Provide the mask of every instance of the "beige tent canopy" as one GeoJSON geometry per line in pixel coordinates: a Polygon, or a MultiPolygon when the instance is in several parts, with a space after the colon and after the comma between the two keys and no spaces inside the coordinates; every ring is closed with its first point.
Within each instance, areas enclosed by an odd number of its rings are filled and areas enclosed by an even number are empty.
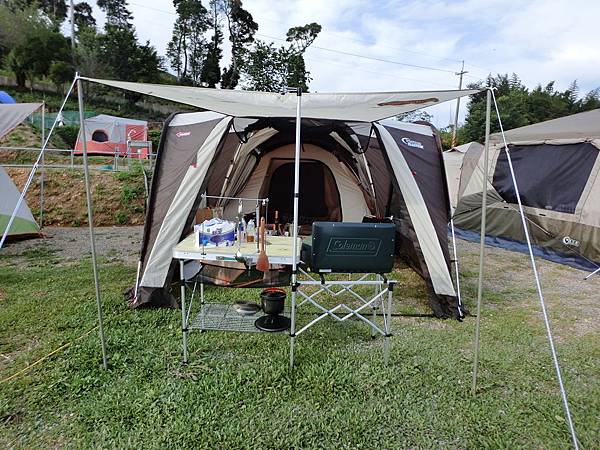
{"type": "Polygon", "coordinates": [[[479,157],[483,150],[483,146],[477,142],[472,142],[451,148],[443,153],[446,176],[452,209],[455,209],[457,205],[459,196],[461,172],[463,165],[463,159],[468,152],[471,156],[475,152],[479,157]],[[473,150],[469,153],[472,148],[473,150]]]}

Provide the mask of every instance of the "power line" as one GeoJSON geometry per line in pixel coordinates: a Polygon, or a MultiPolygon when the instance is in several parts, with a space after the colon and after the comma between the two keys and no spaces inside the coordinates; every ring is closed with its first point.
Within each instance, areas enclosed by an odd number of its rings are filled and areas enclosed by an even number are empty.
{"type": "MultiPolygon", "coordinates": [[[[371,56],[324,47],[312,44],[308,49],[316,49],[329,52],[365,59],[392,64],[398,65],[409,68],[435,71],[454,74],[456,71],[437,67],[420,65],[371,56]]],[[[132,5],[151,10],[176,16],[178,13],[133,2],[128,2],[132,5]]],[[[405,49],[400,49],[388,46],[381,46],[384,47],[437,58],[441,60],[460,62],[461,61],[448,58],[442,58],[427,54],[422,52],[418,52],[405,49]]],[[[256,35],[265,38],[286,42],[286,39],[281,38],[260,33],[256,33],[256,35]]],[[[351,40],[362,43],[366,42],[348,37],[344,37],[345,40],[351,40]]],[[[342,36],[340,33],[324,30],[327,33],[342,36]]],[[[466,75],[474,79],[479,80],[482,78],[471,75],[466,75]]],[[[275,21],[271,19],[264,19],[268,21],[275,21]]],[[[474,67],[474,65],[468,64],[474,67]]]]}
{"type": "MultiPolygon", "coordinates": [[[[406,67],[413,68],[436,71],[454,74],[456,71],[429,66],[425,66],[397,61],[372,56],[368,56],[356,53],[348,52],[340,50],[323,47],[315,45],[311,45],[308,49],[317,49],[334,53],[342,54],[347,56],[351,56],[371,60],[404,66],[406,67]]],[[[263,37],[280,41],[286,41],[286,39],[279,38],[273,36],[256,33],[257,36],[263,37]]]]}

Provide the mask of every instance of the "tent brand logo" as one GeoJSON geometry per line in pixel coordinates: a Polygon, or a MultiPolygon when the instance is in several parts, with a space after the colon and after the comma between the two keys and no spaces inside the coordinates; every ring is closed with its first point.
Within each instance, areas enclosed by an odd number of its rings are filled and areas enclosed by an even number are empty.
{"type": "Polygon", "coordinates": [[[579,241],[568,236],[565,236],[562,241],[563,241],[564,244],[568,246],[578,247],[580,246],[580,242],[579,241]]]}
{"type": "Polygon", "coordinates": [[[327,249],[327,253],[339,256],[377,256],[381,244],[381,239],[357,238],[353,238],[333,237],[335,238],[330,238],[327,249]]]}
{"type": "Polygon", "coordinates": [[[420,99],[402,100],[398,100],[378,103],[377,106],[396,106],[415,105],[419,105],[427,103],[438,103],[439,99],[435,97],[420,99]]]}
{"type": "Polygon", "coordinates": [[[191,131],[180,131],[176,133],[176,137],[178,138],[190,136],[191,135],[191,131]]]}
{"type": "Polygon", "coordinates": [[[423,144],[421,142],[413,140],[407,137],[403,138],[400,140],[406,145],[410,147],[412,147],[422,149],[424,148],[423,144]]]}

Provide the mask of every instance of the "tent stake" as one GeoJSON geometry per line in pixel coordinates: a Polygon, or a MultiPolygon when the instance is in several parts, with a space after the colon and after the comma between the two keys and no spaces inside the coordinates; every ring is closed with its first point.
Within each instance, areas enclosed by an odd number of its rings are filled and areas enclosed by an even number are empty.
{"type": "Polygon", "coordinates": [[[527,243],[532,268],[534,275],[542,312],[548,340],[556,373],[565,413],[567,420],[574,448],[578,450],[579,446],[578,440],[572,419],[566,391],[564,385],[560,365],[555,347],[549,319],[537,267],[534,256],[529,232],[523,207],[511,157],[500,116],[497,102],[494,93],[492,93],[495,109],[498,120],[503,141],[504,149],[509,167],[517,201],[521,220],[527,243]]]}
{"type": "MultiPolygon", "coordinates": [[[[105,370],[108,368],[106,347],[103,323],[103,315],[101,299],[97,264],[93,221],[92,200],[91,193],[86,140],[83,138],[82,143],[83,163],[86,192],[87,208],[90,242],[96,301],[97,305],[98,317],[99,334],[102,352],[103,366],[105,370]]],[[[84,111],[83,106],[83,99],[82,82],[77,73],[76,76],[79,111],[81,135],[85,137],[84,111]]]]}
{"type": "Polygon", "coordinates": [[[471,391],[474,396],[476,394],[480,345],[480,334],[481,306],[483,294],[484,257],[486,225],[487,191],[487,176],[488,170],[489,148],[490,121],[491,111],[491,89],[487,89],[486,106],[485,142],[484,151],[484,171],[482,191],[482,211],[480,237],[479,272],[477,297],[476,316],[476,326],[474,344],[474,357],[473,370],[472,387],[471,391]]]}

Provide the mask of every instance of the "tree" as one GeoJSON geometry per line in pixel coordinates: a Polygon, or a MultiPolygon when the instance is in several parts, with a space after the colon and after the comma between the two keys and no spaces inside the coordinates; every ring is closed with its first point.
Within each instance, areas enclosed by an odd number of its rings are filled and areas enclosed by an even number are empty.
{"type": "Polygon", "coordinates": [[[199,83],[203,65],[205,60],[207,43],[204,34],[209,25],[206,9],[199,0],[174,0],[173,4],[177,11],[178,16],[174,25],[172,38],[167,47],[167,57],[172,68],[176,71],[179,82],[195,84],[199,83]]]}
{"type": "Polygon", "coordinates": [[[63,35],[48,28],[40,28],[31,33],[22,44],[18,45],[12,49],[8,56],[8,65],[15,75],[17,83],[20,87],[24,87],[27,77],[32,84],[35,78],[48,75],[50,67],[54,61],[69,61],[70,57],[70,47],[67,39],[63,35]]]}
{"type": "Polygon", "coordinates": [[[131,22],[133,16],[127,8],[127,3],[123,0],[98,0],[97,4],[106,14],[106,21],[103,32],[97,36],[97,55],[102,64],[104,64],[109,75],[122,80],[133,81],[143,81],[150,82],[158,80],[163,61],[149,42],[143,45],[138,44],[135,28],[131,22]]]}
{"type": "MultiPolygon", "coordinates": [[[[554,82],[547,83],[544,87],[540,84],[530,91],[523,84],[515,73],[511,76],[498,74],[495,78],[489,75],[485,82],[469,85],[469,88],[479,89],[485,87],[490,87],[494,88],[503,126],[505,130],[527,125],[568,115],[600,107],[600,102],[598,96],[600,89],[591,91],[582,98],[579,98],[579,89],[576,81],[572,82],[570,86],[563,92],[557,91],[554,86],[554,82]]],[[[486,94],[483,92],[472,96],[462,133],[465,142],[474,140],[479,141],[484,140],[485,124],[485,112],[486,94]]],[[[500,131],[494,107],[491,119],[491,132],[500,131]]]]}
{"type": "Polygon", "coordinates": [[[227,20],[232,58],[230,66],[224,69],[221,80],[221,88],[231,89],[235,88],[239,82],[241,70],[243,65],[244,56],[247,50],[247,46],[254,41],[254,35],[258,29],[258,25],[254,20],[251,14],[243,8],[241,0],[224,0],[222,8],[227,20]]]}
{"type": "Polygon", "coordinates": [[[74,71],[72,65],[64,61],[54,61],[50,66],[49,71],[49,75],[50,79],[54,82],[59,92],[64,93],[64,85],[68,82],[72,80],[74,75],[74,71]]]}
{"type": "Polygon", "coordinates": [[[303,55],[306,50],[314,41],[321,30],[321,26],[315,23],[311,23],[301,27],[289,28],[286,41],[291,44],[285,46],[275,47],[274,44],[256,41],[252,50],[245,55],[243,74],[245,88],[251,90],[278,91],[287,86],[300,87],[303,91],[307,91],[310,80],[310,73],[307,71],[303,55]]]}
{"type": "Polygon", "coordinates": [[[80,2],[74,5],[74,12],[73,16],[75,25],[78,31],[84,28],[94,28],[96,25],[96,21],[93,15],[93,9],[88,3],[84,2],[80,2]]]}
{"type": "Polygon", "coordinates": [[[105,27],[115,27],[125,29],[132,29],[134,26],[130,23],[133,17],[131,13],[127,8],[127,2],[124,0],[97,0],[98,7],[106,13],[106,23],[105,27]]]}
{"type": "Polygon", "coordinates": [[[220,61],[222,57],[222,52],[221,45],[223,41],[223,34],[220,21],[219,12],[219,4],[218,0],[211,0],[210,5],[210,14],[209,19],[213,34],[209,43],[201,73],[201,81],[209,87],[214,88],[221,78],[220,65],[220,61]]]}

